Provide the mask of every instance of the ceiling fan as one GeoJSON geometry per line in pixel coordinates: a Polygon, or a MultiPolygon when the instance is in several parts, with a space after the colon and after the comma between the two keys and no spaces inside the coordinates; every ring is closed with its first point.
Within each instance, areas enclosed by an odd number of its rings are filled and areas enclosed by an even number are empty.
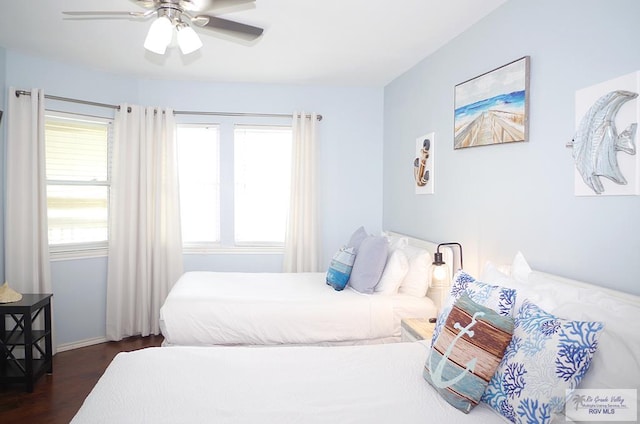
{"type": "Polygon", "coordinates": [[[144,20],[155,17],[149,29],[144,45],[146,49],[157,54],[164,54],[173,37],[174,27],[176,31],[178,44],[183,54],[189,54],[202,47],[202,42],[193,28],[201,28],[225,34],[246,41],[252,41],[260,37],[264,30],[258,27],[229,20],[215,16],[214,11],[255,3],[255,0],[131,0],[136,4],[148,10],[145,11],[66,11],[61,13],[81,19],[103,19],[112,18],[139,19],[144,20]]]}

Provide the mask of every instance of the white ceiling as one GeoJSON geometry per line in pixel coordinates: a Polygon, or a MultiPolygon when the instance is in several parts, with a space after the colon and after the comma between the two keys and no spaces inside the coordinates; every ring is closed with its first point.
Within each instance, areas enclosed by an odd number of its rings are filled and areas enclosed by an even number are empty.
{"type": "Polygon", "coordinates": [[[11,51],[21,52],[99,70],[142,78],[238,82],[363,86],[384,86],[468,28],[507,0],[323,0],[257,0],[254,8],[221,15],[225,18],[265,28],[263,36],[251,45],[224,38],[204,29],[198,31],[204,44],[201,50],[184,57],[175,45],[162,57],[146,51],[142,44],[152,20],[138,21],[127,19],[77,20],[63,19],[62,11],[145,11],[131,0],[3,0],[0,16],[0,45],[11,51]]]}

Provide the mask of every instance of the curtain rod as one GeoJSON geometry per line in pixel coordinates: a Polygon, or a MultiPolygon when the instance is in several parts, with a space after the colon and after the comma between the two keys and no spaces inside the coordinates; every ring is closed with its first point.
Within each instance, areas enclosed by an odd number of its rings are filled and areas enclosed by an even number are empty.
{"type": "MultiPolygon", "coordinates": [[[[262,113],[225,112],[211,112],[189,111],[181,111],[175,110],[173,115],[195,115],[218,116],[236,116],[259,117],[287,117],[292,118],[293,114],[262,113]]],[[[121,106],[89,101],[70,98],[44,94],[46,99],[70,102],[119,110],[121,106]]],[[[16,90],[16,96],[25,95],[31,95],[31,92],[24,90],[16,90]]],[[[322,121],[323,116],[319,114],[317,116],[317,121],[322,121]]],[[[306,117],[310,117],[310,115],[306,115],[306,117]]]]}

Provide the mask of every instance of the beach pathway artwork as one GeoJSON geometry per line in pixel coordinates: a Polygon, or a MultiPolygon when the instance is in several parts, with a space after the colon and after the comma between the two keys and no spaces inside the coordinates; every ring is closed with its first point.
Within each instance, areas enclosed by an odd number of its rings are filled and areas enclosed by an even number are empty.
{"type": "Polygon", "coordinates": [[[515,61],[475,78],[455,86],[454,145],[456,149],[476,146],[525,141],[527,136],[528,82],[529,57],[524,57],[515,61]]]}

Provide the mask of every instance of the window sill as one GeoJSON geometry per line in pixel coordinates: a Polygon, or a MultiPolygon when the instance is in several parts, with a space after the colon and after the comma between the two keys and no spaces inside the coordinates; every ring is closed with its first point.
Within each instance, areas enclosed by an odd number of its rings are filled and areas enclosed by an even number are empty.
{"type": "Polygon", "coordinates": [[[50,261],[57,261],[79,259],[86,259],[104,257],[108,257],[108,248],[104,247],[100,248],[85,249],[69,250],[50,250],[50,261]]]}
{"type": "MultiPolygon", "coordinates": [[[[190,247],[183,247],[183,254],[192,255],[200,254],[217,255],[248,255],[253,254],[276,255],[280,255],[284,253],[284,248],[280,246],[198,246],[196,247],[192,246],[190,247]]],[[[59,261],[81,259],[99,258],[108,256],[108,248],[102,248],[85,249],[69,250],[60,250],[56,251],[50,250],[50,261],[59,261]]]]}
{"type": "Polygon", "coordinates": [[[221,246],[217,245],[215,246],[195,246],[183,247],[183,253],[186,254],[284,254],[284,248],[280,246],[221,246]]]}

